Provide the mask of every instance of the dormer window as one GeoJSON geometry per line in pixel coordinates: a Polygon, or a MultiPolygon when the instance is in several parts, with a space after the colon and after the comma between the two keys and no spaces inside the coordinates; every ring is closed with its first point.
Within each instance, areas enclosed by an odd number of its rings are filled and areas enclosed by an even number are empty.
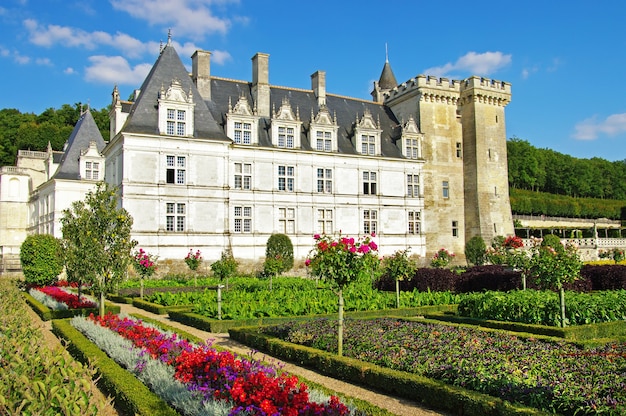
{"type": "Polygon", "coordinates": [[[332,152],[337,150],[337,138],[338,126],[336,121],[336,117],[331,117],[329,110],[325,105],[322,105],[319,110],[318,114],[314,116],[311,110],[310,137],[311,146],[317,151],[332,152]]]}
{"type": "Polygon", "coordinates": [[[162,87],[160,92],[158,101],[159,123],[159,133],[173,136],[189,136],[193,135],[194,128],[193,121],[193,110],[195,105],[193,102],[193,95],[190,89],[188,95],[183,89],[179,80],[173,79],[167,91],[162,87]]]}
{"type": "Polygon", "coordinates": [[[230,99],[229,100],[229,110],[226,116],[226,124],[227,136],[231,138],[237,144],[249,145],[258,143],[257,127],[259,118],[257,114],[252,110],[248,101],[244,96],[241,96],[235,106],[231,108],[230,99]]]}
{"type": "Polygon", "coordinates": [[[382,129],[380,129],[380,122],[375,121],[370,111],[366,107],[363,117],[357,121],[355,128],[355,134],[356,140],[355,147],[361,154],[368,155],[381,155],[381,137],[382,129]]]}
{"type": "Polygon", "coordinates": [[[422,157],[422,148],[423,134],[419,130],[412,114],[407,122],[402,125],[402,135],[400,141],[398,144],[401,149],[404,156],[409,159],[418,159],[422,157]]]}
{"type": "Polygon", "coordinates": [[[80,175],[83,180],[98,181],[104,179],[104,158],[98,151],[96,143],[92,141],[87,149],[82,149],[80,153],[79,166],[80,164],[80,175]]]}
{"type": "Polygon", "coordinates": [[[291,149],[300,147],[300,134],[302,123],[300,120],[298,109],[295,115],[294,114],[288,100],[285,97],[278,112],[274,111],[272,119],[272,144],[277,147],[291,149]]]}

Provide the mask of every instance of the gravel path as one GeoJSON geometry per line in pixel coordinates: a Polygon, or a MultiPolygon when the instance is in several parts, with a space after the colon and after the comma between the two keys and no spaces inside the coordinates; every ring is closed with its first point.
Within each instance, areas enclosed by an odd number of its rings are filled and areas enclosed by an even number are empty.
{"type": "MultiPolygon", "coordinates": [[[[446,416],[447,414],[430,410],[410,400],[381,394],[369,389],[322,375],[314,371],[288,363],[284,363],[283,369],[292,374],[297,375],[324,386],[339,393],[361,399],[400,416],[446,416]]],[[[169,325],[183,330],[203,340],[213,340],[213,344],[226,348],[240,355],[249,356],[252,352],[250,348],[229,338],[227,333],[222,334],[210,333],[170,320],[167,316],[154,314],[127,304],[119,304],[122,312],[129,314],[140,314],[163,322],[169,325]]],[[[262,353],[255,353],[255,358],[273,362],[280,361],[262,353]]]]}

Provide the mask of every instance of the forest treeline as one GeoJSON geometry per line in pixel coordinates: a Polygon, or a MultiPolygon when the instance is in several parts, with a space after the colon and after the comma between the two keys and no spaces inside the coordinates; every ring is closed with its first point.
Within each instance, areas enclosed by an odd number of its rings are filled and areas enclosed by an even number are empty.
{"type": "MultiPolygon", "coordinates": [[[[626,160],[613,162],[600,158],[580,159],[548,149],[538,149],[524,139],[512,138],[507,141],[509,180],[512,210],[518,214],[541,214],[554,216],[625,219],[626,203],[626,160]]],[[[15,165],[18,150],[46,151],[49,142],[54,150],[62,150],[85,106],[80,102],[72,106],[66,103],[59,109],[49,108],[38,115],[31,113],[22,113],[16,109],[0,109],[0,166],[15,165]]],[[[90,110],[104,138],[108,141],[109,131],[109,108],[90,110]]]]}
{"type": "MultiPolygon", "coordinates": [[[[18,150],[46,151],[49,141],[53,150],[62,150],[80,116],[81,112],[86,106],[81,103],[77,103],[72,106],[66,103],[59,109],[49,108],[38,115],[31,113],[23,113],[16,109],[0,109],[0,166],[15,165],[18,150]]],[[[104,108],[100,110],[91,109],[92,114],[105,140],[108,140],[109,132],[109,122],[108,109],[104,108]]]]}

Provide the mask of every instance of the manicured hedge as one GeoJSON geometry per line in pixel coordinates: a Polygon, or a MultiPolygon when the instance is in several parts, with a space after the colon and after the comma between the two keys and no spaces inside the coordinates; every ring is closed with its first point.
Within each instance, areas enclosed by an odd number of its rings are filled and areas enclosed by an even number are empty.
{"type": "MultiPolygon", "coordinates": [[[[197,313],[171,310],[168,315],[171,320],[209,332],[216,333],[227,333],[231,328],[242,327],[279,324],[287,321],[317,319],[323,317],[335,317],[335,314],[329,315],[316,315],[281,317],[270,318],[266,317],[242,320],[219,320],[211,319],[197,313]]],[[[354,318],[368,318],[386,316],[392,315],[400,317],[415,316],[420,316],[426,313],[454,313],[457,309],[457,305],[437,305],[412,308],[408,308],[351,312],[346,312],[344,316],[354,318]]]]}
{"type": "Polygon", "coordinates": [[[346,357],[342,357],[315,349],[286,342],[277,338],[258,333],[257,329],[253,327],[229,329],[230,337],[251,347],[267,353],[275,357],[301,365],[314,368],[318,371],[329,376],[368,386],[380,391],[423,403],[427,406],[465,416],[526,415],[540,416],[548,414],[537,409],[514,405],[503,400],[450,385],[424,377],[382,367],[346,357]]]}
{"type": "Polygon", "coordinates": [[[87,363],[91,360],[96,363],[98,371],[98,385],[108,394],[114,397],[116,407],[119,407],[124,414],[152,416],[175,416],[179,414],[130,373],[121,367],[81,333],[70,324],[69,320],[52,320],[53,331],[57,336],[68,341],[67,349],[74,358],[83,363],[87,363]]]}
{"type": "MultiPolygon", "coordinates": [[[[39,315],[42,320],[47,321],[53,319],[63,319],[81,315],[88,315],[91,313],[98,314],[99,310],[96,308],[70,309],[62,310],[52,310],[47,307],[36,300],[29,294],[24,292],[22,295],[31,308],[39,315]]],[[[105,311],[116,314],[120,314],[120,306],[105,302],[105,311]]]]}

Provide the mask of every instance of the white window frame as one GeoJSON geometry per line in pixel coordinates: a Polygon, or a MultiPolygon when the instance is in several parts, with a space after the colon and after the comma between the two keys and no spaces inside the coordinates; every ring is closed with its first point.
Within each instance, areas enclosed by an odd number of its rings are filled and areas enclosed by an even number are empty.
{"type": "Polygon", "coordinates": [[[182,155],[174,155],[170,154],[165,156],[166,160],[165,162],[166,170],[166,184],[185,185],[187,182],[187,157],[182,155]]]}
{"type": "Polygon", "coordinates": [[[374,233],[378,233],[378,211],[374,209],[365,209],[362,216],[363,222],[363,233],[367,235],[374,233]]]}
{"type": "Polygon", "coordinates": [[[295,234],[296,232],[295,226],[296,214],[296,209],[289,207],[279,207],[278,210],[278,228],[280,233],[287,234],[295,234]]]}
{"type": "Polygon", "coordinates": [[[277,190],[284,192],[295,192],[295,166],[279,165],[277,168],[277,175],[278,179],[277,184],[277,190]]]}
{"type": "Polygon", "coordinates": [[[333,210],[331,209],[317,208],[317,233],[323,235],[323,234],[330,235],[334,233],[333,221],[334,215],[333,210]]]}
{"type": "Polygon", "coordinates": [[[406,158],[413,159],[418,159],[421,153],[420,149],[421,149],[420,143],[418,138],[408,137],[403,138],[404,145],[404,154],[406,158]]]}
{"type": "Polygon", "coordinates": [[[334,144],[335,140],[333,131],[323,129],[315,130],[315,149],[318,151],[328,152],[332,152],[335,148],[334,144]]]}
{"type": "Polygon", "coordinates": [[[328,168],[316,168],[316,191],[319,193],[324,193],[333,194],[333,170],[328,168]]]}
{"type": "Polygon", "coordinates": [[[377,185],[378,183],[378,173],[373,171],[362,171],[362,191],[364,195],[377,195],[379,190],[377,185]]]}
{"type": "Polygon", "coordinates": [[[252,206],[234,206],[233,211],[233,231],[236,233],[252,233],[252,206]]]}
{"type": "Polygon", "coordinates": [[[442,181],[442,197],[445,199],[449,199],[450,197],[450,188],[449,181],[442,181]]]}
{"type": "Polygon", "coordinates": [[[165,228],[167,232],[186,232],[186,216],[187,208],[185,203],[171,202],[166,202],[166,226],[165,228]]]}
{"type": "Polygon", "coordinates": [[[420,175],[416,174],[407,174],[407,197],[417,198],[420,197],[420,175]]]}
{"type": "Polygon", "coordinates": [[[234,189],[247,190],[252,190],[252,164],[239,162],[234,162],[234,183],[233,185],[234,189]]]}
{"type": "Polygon", "coordinates": [[[407,211],[407,233],[411,235],[421,235],[421,211],[407,211]]]}

